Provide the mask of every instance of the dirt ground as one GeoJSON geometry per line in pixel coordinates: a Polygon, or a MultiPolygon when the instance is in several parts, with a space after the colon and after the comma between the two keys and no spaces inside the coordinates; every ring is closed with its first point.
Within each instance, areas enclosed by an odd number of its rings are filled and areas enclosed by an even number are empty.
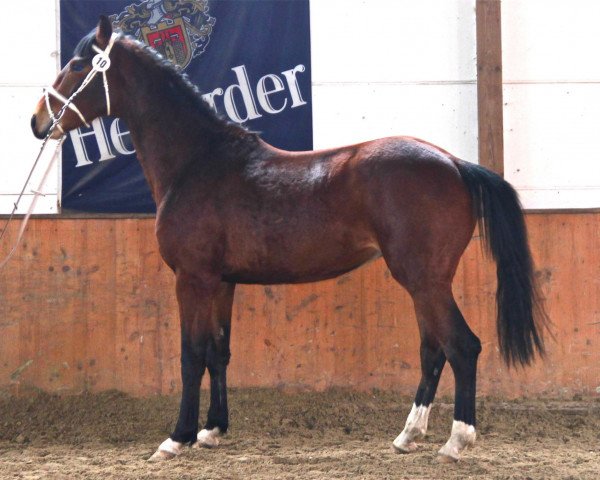
{"type": "Polygon", "coordinates": [[[275,390],[234,390],[230,392],[231,430],[216,450],[192,449],[172,461],[157,464],[146,461],[172,428],[177,412],[178,398],[135,399],[116,392],[60,398],[38,393],[23,399],[0,398],[0,478],[47,479],[326,479],[334,478],[369,479],[600,479],[600,403],[599,399],[564,401],[525,400],[512,402],[479,399],[478,443],[459,463],[451,465],[436,463],[436,452],[449,435],[452,418],[452,404],[445,398],[434,405],[430,420],[430,432],[418,452],[411,455],[398,455],[391,450],[391,442],[402,428],[412,400],[386,392],[357,393],[344,391],[288,394],[275,390]]]}

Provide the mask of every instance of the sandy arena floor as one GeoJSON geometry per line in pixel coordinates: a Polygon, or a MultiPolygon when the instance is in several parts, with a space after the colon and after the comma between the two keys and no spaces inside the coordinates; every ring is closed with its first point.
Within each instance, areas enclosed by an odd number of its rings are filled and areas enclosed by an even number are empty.
{"type": "Polygon", "coordinates": [[[288,394],[273,390],[234,390],[230,393],[231,431],[216,450],[191,449],[175,460],[158,464],[145,462],[160,442],[166,438],[176,418],[178,398],[133,399],[117,392],[62,398],[39,394],[20,400],[0,398],[0,478],[45,479],[318,479],[342,478],[359,479],[600,479],[600,400],[548,401],[532,400],[509,402],[480,399],[478,442],[457,465],[436,463],[436,452],[449,435],[452,418],[452,405],[442,400],[434,406],[430,420],[430,431],[420,450],[413,455],[398,455],[391,450],[391,442],[402,428],[412,400],[387,393],[355,393],[343,391],[288,394]]]}

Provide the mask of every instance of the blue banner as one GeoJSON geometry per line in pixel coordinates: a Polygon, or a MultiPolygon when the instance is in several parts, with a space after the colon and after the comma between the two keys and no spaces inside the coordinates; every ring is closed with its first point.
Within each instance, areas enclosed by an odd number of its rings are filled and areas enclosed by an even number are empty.
{"type": "MultiPolygon", "coordinates": [[[[277,147],[289,150],[312,150],[312,115],[309,0],[125,0],[60,0],[62,66],[68,62],[77,43],[96,25],[101,14],[109,16],[115,28],[149,45],[180,66],[201,91],[205,100],[223,116],[260,134],[263,139],[277,147]]],[[[117,118],[107,117],[93,121],[91,128],[83,128],[70,132],[63,147],[62,174],[62,210],[113,213],[146,213],[155,211],[155,205],[135,154],[126,123],[117,118]]]]}

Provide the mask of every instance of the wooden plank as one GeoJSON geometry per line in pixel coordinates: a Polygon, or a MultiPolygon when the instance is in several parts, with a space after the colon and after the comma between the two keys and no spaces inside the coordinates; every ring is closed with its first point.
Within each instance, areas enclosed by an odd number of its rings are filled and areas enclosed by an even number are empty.
{"type": "Polygon", "coordinates": [[[479,163],[503,176],[504,172],[503,115],[502,70],[501,17],[501,0],[476,0],[477,56],[478,125],[479,137],[479,163]]]}
{"type": "MultiPolygon", "coordinates": [[[[172,272],[164,266],[156,248],[153,219],[110,220],[32,219],[25,242],[0,276],[0,389],[18,393],[33,387],[53,392],[77,393],[115,388],[136,395],[167,394],[179,391],[179,330],[172,272]]],[[[292,389],[322,389],[339,386],[357,389],[382,388],[413,395],[419,380],[419,335],[410,297],[392,278],[381,260],[337,279],[314,284],[268,287],[239,285],[236,292],[229,380],[232,387],[272,387],[292,389]]],[[[476,235],[463,256],[453,286],[456,300],[473,331],[482,339],[483,351],[479,363],[479,394],[509,397],[544,394],[555,396],[595,395],[600,374],[600,213],[573,214],[528,214],[527,218],[533,255],[557,341],[548,341],[548,359],[525,370],[507,371],[498,352],[495,319],[495,266],[482,252],[480,240],[476,235]]],[[[440,394],[453,394],[453,375],[446,367],[440,386],[440,394]]],[[[0,247],[0,256],[9,248],[11,236],[0,247]]]]}

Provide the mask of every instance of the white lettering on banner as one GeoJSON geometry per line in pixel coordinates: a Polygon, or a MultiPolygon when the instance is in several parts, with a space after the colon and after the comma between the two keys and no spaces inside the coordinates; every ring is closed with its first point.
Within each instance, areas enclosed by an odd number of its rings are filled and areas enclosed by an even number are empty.
{"type": "Polygon", "coordinates": [[[88,149],[84,141],[85,137],[94,136],[100,155],[99,161],[103,161],[115,158],[116,156],[111,149],[104,125],[101,119],[97,119],[92,122],[92,129],[87,132],[83,132],[81,128],[69,132],[73,146],[77,161],[76,167],[79,167],[89,165],[93,163],[88,152],[88,149]]]}
{"type": "MultiPolygon", "coordinates": [[[[231,68],[236,77],[236,82],[225,88],[216,88],[211,92],[201,96],[213,110],[218,111],[217,99],[222,96],[221,104],[230,120],[239,123],[262,117],[262,112],[270,114],[279,114],[287,108],[297,108],[308,103],[303,99],[297,75],[306,71],[305,65],[300,64],[279,74],[268,74],[261,77],[253,90],[245,65],[241,65],[231,68]],[[289,90],[289,96],[285,95],[289,90]]],[[[120,155],[128,155],[136,152],[131,148],[130,131],[124,130],[120,118],[115,118],[110,125],[108,134],[101,119],[93,120],[91,130],[79,128],[69,133],[73,146],[76,158],[76,167],[91,165],[95,162],[113,159],[120,155]],[[89,151],[94,142],[100,158],[91,158],[89,151]]]]}
{"type": "Polygon", "coordinates": [[[282,106],[278,109],[272,106],[269,95],[282,91],[286,88],[283,82],[277,75],[269,74],[262,77],[257,84],[257,95],[259,103],[263,109],[269,113],[276,114],[284,110],[287,105],[287,98],[284,99],[282,106]],[[274,87],[268,91],[267,87],[267,80],[271,81],[274,87]]]}
{"type": "Polygon", "coordinates": [[[287,81],[290,91],[292,98],[292,109],[306,104],[306,101],[302,98],[298,82],[296,75],[299,72],[305,72],[305,65],[300,64],[290,70],[284,71],[282,73],[285,77],[287,81]]]}
{"type": "Polygon", "coordinates": [[[232,68],[236,75],[239,84],[232,84],[225,90],[224,97],[224,103],[225,109],[230,119],[237,123],[242,123],[248,120],[255,119],[263,116],[258,113],[254,98],[252,94],[246,69],[244,65],[236,67],[232,68]],[[237,107],[234,96],[235,91],[240,91],[246,112],[246,116],[242,117],[237,107]]]}
{"type": "Polygon", "coordinates": [[[212,109],[216,111],[218,110],[215,103],[215,96],[219,96],[223,95],[223,89],[221,88],[216,88],[210,93],[202,95],[202,97],[209,105],[212,109]]]}
{"type": "MultiPolygon", "coordinates": [[[[230,69],[236,74],[237,82],[229,86],[224,90],[218,87],[211,92],[201,96],[215,111],[219,111],[217,104],[217,97],[223,97],[223,105],[226,113],[231,120],[237,123],[243,123],[249,120],[258,118],[262,116],[258,109],[254,94],[245,65],[241,65],[230,69]],[[244,106],[245,111],[243,115],[240,111],[240,106],[244,106]],[[238,101],[241,95],[242,105],[238,101]]],[[[281,72],[285,79],[285,83],[280,76],[275,74],[267,74],[260,78],[256,86],[256,96],[259,104],[266,113],[273,114],[281,113],[288,106],[288,98],[284,98],[279,109],[272,104],[270,96],[286,90],[286,84],[292,101],[291,109],[308,104],[303,98],[296,74],[305,72],[306,67],[300,63],[292,69],[281,72]],[[268,83],[272,83],[272,88],[268,83]]]]}
{"type": "Polygon", "coordinates": [[[91,123],[92,129],[88,131],[84,131],[80,128],[69,132],[76,158],[76,168],[93,164],[96,159],[92,159],[89,152],[89,145],[85,141],[87,137],[93,137],[97,149],[100,155],[97,161],[104,161],[116,158],[115,149],[118,154],[125,155],[135,153],[135,150],[128,150],[125,143],[124,138],[129,136],[131,132],[122,130],[120,124],[120,119],[114,119],[110,126],[110,139],[107,133],[103,122],[99,117],[91,123]]]}
{"type": "Polygon", "coordinates": [[[110,129],[111,138],[114,144],[114,146],[117,152],[122,155],[127,155],[135,153],[134,149],[129,150],[123,140],[124,138],[128,138],[130,136],[130,132],[126,130],[121,130],[121,121],[119,117],[112,122],[110,129]]]}

